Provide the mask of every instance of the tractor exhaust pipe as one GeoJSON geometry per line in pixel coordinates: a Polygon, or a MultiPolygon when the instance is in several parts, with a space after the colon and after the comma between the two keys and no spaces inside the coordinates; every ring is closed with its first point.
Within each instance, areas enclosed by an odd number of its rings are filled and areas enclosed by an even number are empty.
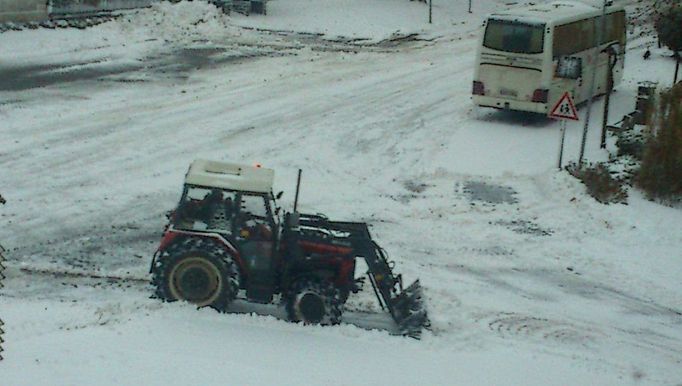
{"type": "Polygon", "coordinates": [[[301,179],[302,169],[298,169],[298,174],[296,188],[294,204],[293,208],[293,212],[296,213],[297,211],[298,200],[300,188],[301,179]]]}

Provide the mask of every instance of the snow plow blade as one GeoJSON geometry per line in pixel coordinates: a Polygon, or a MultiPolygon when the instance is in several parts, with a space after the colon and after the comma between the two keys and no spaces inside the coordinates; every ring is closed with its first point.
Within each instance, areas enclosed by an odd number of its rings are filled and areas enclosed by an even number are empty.
{"type": "Polygon", "coordinates": [[[418,279],[415,282],[401,292],[392,300],[391,314],[398,326],[401,334],[417,338],[419,338],[423,329],[430,327],[430,324],[425,306],[423,301],[422,288],[418,279]]]}

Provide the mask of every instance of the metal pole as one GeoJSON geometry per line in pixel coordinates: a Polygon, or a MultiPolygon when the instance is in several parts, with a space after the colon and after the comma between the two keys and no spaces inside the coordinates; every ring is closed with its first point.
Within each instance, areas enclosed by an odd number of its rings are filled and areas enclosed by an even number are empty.
{"type": "Polygon", "coordinates": [[[302,170],[303,169],[299,169],[298,172],[297,182],[296,189],[294,204],[293,211],[294,213],[297,212],[298,199],[299,195],[302,170]]]}
{"type": "Polygon", "coordinates": [[[605,17],[607,0],[604,0],[602,10],[601,25],[597,32],[596,43],[597,43],[594,50],[594,56],[593,60],[594,62],[593,71],[591,75],[590,88],[590,94],[585,119],[578,163],[578,167],[581,168],[583,160],[587,134],[588,131],[592,104],[594,99],[596,74],[598,66],[601,42],[605,26],[605,17]]]}
{"type": "Polygon", "coordinates": [[[562,120],[561,125],[560,143],[559,152],[558,165],[558,169],[561,170],[562,166],[563,151],[564,147],[564,143],[566,127],[566,120],[562,120]]]}
{"type": "Polygon", "coordinates": [[[606,128],[608,119],[609,111],[610,95],[611,93],[609,89],[605,97],[603,114],[602,125],[601,135],[600,142],[600,148],[605,150],[606,146],[606,128]]]}
{"type": "Polygon", "coordinates": [[[602,122],[601,139],[600,144],[600,148],[605,149],[606,147],[606,129],[608,122],[609,110],[610,102],[610,98],[613,86],[613,68],[615,65],[617,57],[613,58],[615,54],[610,47],[608,50],[608,59],[607,82],[607,91],[605,96],[602,122]]]}
{"type": "Polygon", "coordinates": [[[468,12],[471,13],[472,13],[472,0],[469,0],[469,1],[468,5],[469,3],[468,12]]]}
{"type": "Polygon", "coordinates": [[[429,0],[429,24],[433,23],[432,22],[432,0],[429,0]]]}

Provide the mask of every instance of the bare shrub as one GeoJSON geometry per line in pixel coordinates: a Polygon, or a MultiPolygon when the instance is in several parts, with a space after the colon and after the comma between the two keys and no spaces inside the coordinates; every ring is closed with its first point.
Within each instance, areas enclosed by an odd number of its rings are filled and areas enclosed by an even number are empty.
{"type": "Polygon", "coordinates": [[[654,114],[647,132],[647,137],[640,169],[635,180],[637,186],[642,189],[649,198],[672,202],[679,202],[682,198],[682,82],[671,89],[661,92],[656,103],[654,114]]]}
{"type": "Polygon", "coordinates": [[[574,162],[566,166],[569,173],[583,182],[587,189],[588,193],[599,202],[604,204],[617,203],[627,203],[627,192],[625,182],[612,176],[612,173],[604,163],[585,164],[580,169],[574,162]]]}
{"type": "Polygon", "coordinates": [[[659,43],[664,45],[674,52],[674,56],[676,63],[673,85],[677,82],[682,50],[682,5],[678,2],[667,1],[661,3],[662,9],[657,10],[657,15],[655,19],[654,27],[658,35],[659,43]]]}

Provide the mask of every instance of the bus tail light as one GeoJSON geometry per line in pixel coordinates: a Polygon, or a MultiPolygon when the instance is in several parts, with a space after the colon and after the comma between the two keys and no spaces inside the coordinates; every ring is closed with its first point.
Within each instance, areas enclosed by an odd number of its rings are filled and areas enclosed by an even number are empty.
{"type": "Polygon", "coordinates": [[[485,95],[485,90],[484,85],[482,82],[478,81],[473,81],[473,92],[472,90],[473,95],[485,95]]]}
{"type": "Polygon", "coordinates": [[[533,94],[532,98],[532,102],[541,103],[547,103],[548,99],[548,91],[550,90],[544,89],[536,89],[533,94]]]}

